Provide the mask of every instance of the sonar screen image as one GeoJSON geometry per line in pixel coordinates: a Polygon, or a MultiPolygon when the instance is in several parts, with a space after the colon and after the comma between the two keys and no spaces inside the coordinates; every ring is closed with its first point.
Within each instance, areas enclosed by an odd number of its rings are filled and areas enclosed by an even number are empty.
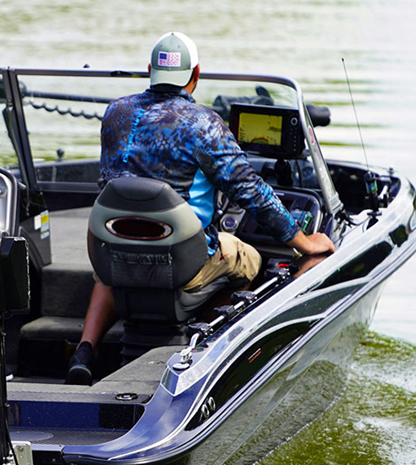
{"type": "Polygon", "coordinates": [[[239,125],[238,140],[241,142],[274,145],[278,146],[281,145],[283,117],[274,115],[262,114],[241,113],[240,116],[239,125]]]}

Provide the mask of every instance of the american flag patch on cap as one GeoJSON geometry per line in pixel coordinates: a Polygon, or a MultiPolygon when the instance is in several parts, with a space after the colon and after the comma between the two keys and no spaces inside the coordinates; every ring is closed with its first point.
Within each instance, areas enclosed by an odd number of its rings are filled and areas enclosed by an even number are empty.
{"type": "Polygon", "coordinates": [[[160,66],[173,67],[180,67],[181,65],[181,53],[179,52],[164,52],[160,51],[158,55],[158,65],[160,66]]]}

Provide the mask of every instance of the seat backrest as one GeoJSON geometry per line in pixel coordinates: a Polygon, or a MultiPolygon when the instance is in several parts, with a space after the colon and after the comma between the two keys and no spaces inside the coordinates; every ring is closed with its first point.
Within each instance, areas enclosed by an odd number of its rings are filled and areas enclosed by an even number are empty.
{"type": "Polygon", "coordinates": [[[177,289],[189,282],[207,261],[207,245],[205,235],[199,220],[188,204],[168,184],[154,179],[135,177],[124,177],[112,180],[106,185],[94,204],[89,221],[88,244],[89,255],[95,272],[103,283],[109,286],[142,288],[177,289]]]}
{"type": "Polygon", "coordinates": [[[175,299],[175,292],[192,279],[204,265],[208,257],[206,238],[199,219],[188,204],[166,183],[148,178],[132,177],[124,177],[111,180],[97,198],[90,215],[88,237],[88,252],[93,267],[100,280],[105,284],[113,288],[113,293],[121,308],[120,314],[124,319],[131,314],[132,300],[139,299],[139,312],[142,318],[164,319],[168,321],[175,321],[175,309],[167,300],[175,299]]]}

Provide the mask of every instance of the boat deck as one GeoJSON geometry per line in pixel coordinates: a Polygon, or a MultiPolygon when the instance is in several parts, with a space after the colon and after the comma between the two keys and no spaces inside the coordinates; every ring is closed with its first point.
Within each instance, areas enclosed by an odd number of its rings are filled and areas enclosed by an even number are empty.
{"type": "Polygon", "coordinates": [[[137,394],[136,402],[144,402],[152,396],[158,386],[167,361],[173,353],[181,350],[183,346],[171,346],[152,349],[145,354],[111,374],[90,386],[64,385],[63,381],[54,383],[32,382],[27,378],[17,377],[7,384],[9,401],[12,401],[17,398],[28,401],[33,400],[52,402],[62,401],[62,395],[65,394],[65,402],[85,402],[95,397],[104,401],[113,401],[116,395],[128,392],[137,394]]]}
{"type": "Polygon", "coordinates": [[[28,382],[20,377],[7,384],[9,408],[8,415],[12,441],[30,441],[34,450],[38,444],[58,445],[63,444],[97,444],[115,439],[131,428],[138,420],[144,411],[146,403],[150,400],[158,386],[167,361],[174,352],[183,348],[170,346],[154,349],[91,386],[76,386],[61,384],[28,382]],[[37,433],[37,428],[41,428],[42,434],[37,433]],[[75,420],[77,431],[73,430],[75,420]]]}

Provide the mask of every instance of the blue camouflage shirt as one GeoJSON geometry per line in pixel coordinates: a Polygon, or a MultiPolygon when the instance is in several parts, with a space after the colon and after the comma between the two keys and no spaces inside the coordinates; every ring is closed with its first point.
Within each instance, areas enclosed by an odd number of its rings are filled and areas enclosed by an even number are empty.
{"type": "Polygon", "coordinates": [[[279,241],[285,242],[295,237],[299,230],[297,224],[268,184],[256,173],[230,131],[220,116],[208,108],[195,103],[191,95],[184,90],[170,87],[161,89],[157,86],[142,93],[125,97],[112,101],[107,108],[102,122],[101,137],[102,146],[100,186],[115,177],[130,176],[140,176],[156,178],[170,184],[189,204],[199,218],[206,233],[210,255],[218,248],[218,237],[216,229],[211,223],[215,210],[215,190],[221,190],[228,198],[250,213],[265,230],[279,241]]]}

